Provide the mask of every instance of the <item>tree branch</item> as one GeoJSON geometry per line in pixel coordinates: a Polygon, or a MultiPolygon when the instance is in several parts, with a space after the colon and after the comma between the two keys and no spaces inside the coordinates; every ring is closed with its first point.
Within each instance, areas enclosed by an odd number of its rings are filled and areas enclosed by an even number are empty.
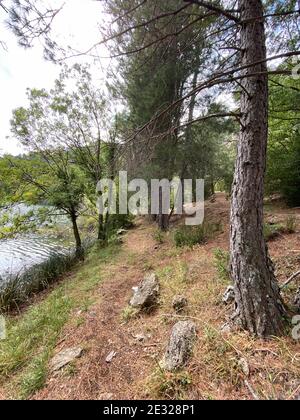
{"type": "Polygon", "coordinates": [[[185,123],[181,124],[176,127],[172,128],[172,130],[177,130],[188,126],[198,122],[202,122],[210,119],[217,118],[233,117],[237,119],[238,119],[243,115],[239,113],[230,112],[226,112],[228,113],[221,113],[211,114],[188,121],[185,123]]]}
{"type": "Polygon", "coordinates": [[[249,73],[238,76],[233,77],[233,73],[234,74],[238,72],[258,65],[275,59],[287,57],[300,55],[300,51],[296,51],[277,55],[269,57],[265,59],[232,69],[230,69],[222,73],[217,73],[210,78],[205,81],[201,83],[194,89],[193,89],[184,96],[178,99],[171,104],[165,109],[156,115],[147,123],[138,130],[132,138],[125,142],[133,140],[136,136],[144,131],[148,127],[158,119],[160,118],[173,108],[175,107],[193,95],[198,93],[203,90],[221,84],[226,83],[230,83],[247,78],[265,74],[270,75],[290,75],[293,73],[288,70],[275,70],[271,71],[257,72],[249,73]]]}
{"type": "Polygon", "coordinates": [[[197,0],[182,0],[191,4],[195,4],[199,6],[203,7],[218,14],[225,16],[226,18],[235,22],[236,23],[240,23],[240,20],[229,12],[217,6],[211,4],[205,1],[197,0]]]}
{"type": "Polygon", "coordinates": [[[281,290],[291,283],[291,282],[299,276],[300,276],[300,271],[299,271],[295,273],[290,277],[289,278],[284,284],[283,282],[283,284],[280,288],[281,290]]]}
{"type": "Polygon", "coordinates": [[[3,0],[0,0],[0,7],[7,13],[9,13],[9,11],[6,6],[5,7],[2,3],[3,0]]]}

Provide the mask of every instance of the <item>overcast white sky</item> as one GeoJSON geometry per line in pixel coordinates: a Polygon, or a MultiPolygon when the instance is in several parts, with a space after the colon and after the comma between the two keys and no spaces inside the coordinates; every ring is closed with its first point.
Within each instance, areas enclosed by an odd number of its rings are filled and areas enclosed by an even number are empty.
{"type": "MultiPolygon", "coordinates": [[[[16,141],[12,138],[6,138],[10,133],[10,126],[9,122],[14,108],[26,105],[26,87],[44,88],[48,89],[52,87],[53,83],[59,72],[59,67],[43,59],[43,51],[41,43],[37,42],[33,48],[26,50],[19,46],[15,37],[5,26],[6,13],[0,8],[0,26],[1,40],[6,43],[7,51],[0,46],[0,154],[7,153],[17,154],[22,150],[16,141]]],[[[54,6],[65,4],[62,10],[55,19],[53,35],[59,44],[71,45],[81,50],[85,50],[97,41],[100,37],[97,25],[104,18],[99,1],[87,0],[48,0],[47,4],[54,6]]],[[[105,77],[103,71],[108,60],[101,60],[101,65],[93,65],[93,75],[98,85],[102,83],[105,77]]],[[[75,60],[79,62],[85,62],[89,59],[85,57],[75,60]]],[[[98,52],[103,56],[107,56],[107,52],[103,49],[98,52]]]]}

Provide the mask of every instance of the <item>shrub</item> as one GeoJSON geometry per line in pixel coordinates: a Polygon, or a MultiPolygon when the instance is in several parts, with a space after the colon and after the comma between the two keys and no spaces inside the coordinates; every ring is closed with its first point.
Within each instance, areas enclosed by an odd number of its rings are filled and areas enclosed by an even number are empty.
{"type": "Polygon", "coordinates": [[[296,218],[292,215],[287,218],[285,225],[279,224],[273,224],[265,223],[264,226],[264,236],[267,241],[270,241],[275,239],[279,237],[280,235],[285,234],[291,234],[295,232],[296,228],[296,218]]]}
{"type": "Polygon", "coordinates": [[[286,229],[287,233],[295,233],[297,225],[296,219],[295,216],[292,215],[288,216],[288,217],[286,221],[286,229]]]}
{"type": "Polygon", "coordinates": [[[214,250],[214,265],[217,270],[220,279],[227,281],[230,281],[230,270],[229,266],[230,256],[229,252],[218,248],[214,250]]]}
{"type": "Polygon", "coordinates": [[[186,393],[188,389],[192,383],[192,379],[188,372],[184,371],[176,372],[168,372],[164,371],[161,367],[158,367],[150,377],[148,380],[148,387],[151,394],[160,399],[185,399],[186,393]]]}
{"type": "Polygon", "coordinates": [[[128,229],[129,229],[134,226],[133,225],[134,216],[129,214],[130,215],[117,214],[113,214],[109,216],[108,229],[108,236],[112,236],[115,232],[121,228],[128,229]]]}
{"type": "Polygon", "coordinates": [[[281,235],[287,232],[284,226],[280,224],[271,224],[265,223],[263,228],[264,236],[267,241],[269,241],[273,240],[277,238],[281,235]]]}
{"type": "Polygon", "coordinates": [[[181,247],[186,246],[192,247],[197,244],[202,244],[206,242],[206,240],[212,237],[221,230],[221,223],[212,224],[206,223],[196,226],[183,226],[177,229],[174,234],[174,240],[177,247],[181,247]]]}
{"type": "Polygon", "coordinates": [[[138,311],[137,309],[132,307],[129,305],[127,305],[122,311],[121,316],[121,320],[123,323],[127,323],[128,322],[132,319],[136,317],[138,313],[138,311]]]}
{"type": "Polygon", "coordinates": [[[163,244],[164,240],[164,235],[162,231],[158,229],[152,234],[153,238],[157,243],[162,244],[163,244]]]}

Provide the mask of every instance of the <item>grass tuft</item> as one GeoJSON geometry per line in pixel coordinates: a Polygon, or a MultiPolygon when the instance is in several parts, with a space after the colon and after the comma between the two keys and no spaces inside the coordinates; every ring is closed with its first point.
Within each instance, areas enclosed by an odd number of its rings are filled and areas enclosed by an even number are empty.
{"type": "Polygon", "coordinates": [[[214,250],[214,265],[217,270],[219,278],[224,281],[229,282],[230,282],[230,271],[229,267],[230,255],[228,251],[223,250],[219,248],[218,248],[214,250]]]}
{"type": "Polygon", "coordinates": [[[157,229],[153,232],[152,236],[155,241],[159,244],[163,244],[165,239],[164,234],[165,233],[160,230],[161,229],[157,229]]]}
{"type": "Polygon", "coordinates": [[[164,371],[159,366],[150,377],[147,384],[148,391],[151,395],[152,398],[174,400],[184,399],[186,395],[187,389],[192,385],[192,380],[188,372],[182,371],[173,373],[164,371]]]}
{"type": "MultiPolygon", "coordinates": [[[[0,288],[0,312],[7,312],[12,309],[17,309],[20,304],[25,303],[32,294],[37,293],[45,289],[60,276],[72,268],[78,260],[74,250],[63,254],[53,254],[44,262],[32,267],[24,273],[18,274],[12,274],[8,279],[2,280],[0,288]]],[[[84,248],[86,249],[92,245],[89,245],[84,248]]]]}
{"type": "Polygon", "coordinates": [[[135,308],[129,305],[128,305],[122,310],[121,315],[121,320],[123,323],[127,323],[132,319],[134,319],[137,315],[139,311],[135,308]]]}
{"type": "Polygon", "coordinates": [[[203,244],[209,239],[215,236],[215,234],[221,230],[221,223],[204,223],[198,226],[182,226],[175,231],[174,236],[175,245],[178,247],[186,246],[191,248],[195,245],[199,244],[203,244]]]}
{"type": "Polygon", "coordinates": [[[291,215],[287,217],[286,224],[286,232],[290,234],[295,233],[297,228],[297,221],[295,216],[291,215]]]}

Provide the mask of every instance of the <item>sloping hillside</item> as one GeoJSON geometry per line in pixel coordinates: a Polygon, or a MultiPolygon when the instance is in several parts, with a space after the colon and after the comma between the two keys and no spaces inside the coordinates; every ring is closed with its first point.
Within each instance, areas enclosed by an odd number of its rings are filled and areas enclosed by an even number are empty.
{"type": "MultiPolygon", "coordinates": [[[[1,347],[0,360],[1,384],[0,397],[5,398],[18,397],[40,399],[138,399],[165,398],[210,399],[294,399],[300,395],[300,343],[292,339],[290,331],[286,337],[265,341],[257,340],[242,332],[221,332],[221,328],[232,311],[232,307],[222,305],[222,296],[229,283],[225,276],[220,276],[222,267],[215,256],[217,249],[228,250],[228,233],[229,203],[223,194],[218,194],[215,202],[208,202],[206,206],[206,220],[221,222],[222,229],[204,244],[188,248],[178,248],[174,246],[173,231],[182,221],[173,222],[171,231],[158,240],[155,225],[142,218],[137,220],[135,228],[124,234],[122,246],[111,246],[104,251],[94,250],[83,264],[78,266],[51,291],[38,298],[35,303],[16,319],[11,321],[9,343],[1,347]],[[197,325],[197,339],[191,360],[183,370],[177,373],[166,373],[159,367],[173,324],[180,319],[192,319],[197,325]],[[137,316],[128,305],[132,290],[149,271],[157,274],[161,287],[159,305],[154,312],[137,316]],[[83,355],[56,373],[50,373],[49,361],[55,353],[79,345],[83,350],[83,355]],[[188,305],[182,314],[176,314],[172,307],[172,299],[179,294],[187,297],[188,305]],[[31,329],[30,341],[20,342],[20,335],[24,334],[31,329]],[[111,352],[115,352],[109,362],[105,360],[111,352]],[[19,355],[25,350],[26,357],[19,355]]],[[[300,236],[297,232],[292,234],[281,234],[269,244],[271,254],[277,266],[278,279],[281,283],[300,266],[300,236]]],[[[284,223],[289,214],[294,214],[300,227],[300,210],[287,210],[275,206],[266,208],[266,219],[275,218],[277,223],[284,223]]],[[[296,281],[287,291],[285,296],[288,300],[296,288],[296,281]]]]}

